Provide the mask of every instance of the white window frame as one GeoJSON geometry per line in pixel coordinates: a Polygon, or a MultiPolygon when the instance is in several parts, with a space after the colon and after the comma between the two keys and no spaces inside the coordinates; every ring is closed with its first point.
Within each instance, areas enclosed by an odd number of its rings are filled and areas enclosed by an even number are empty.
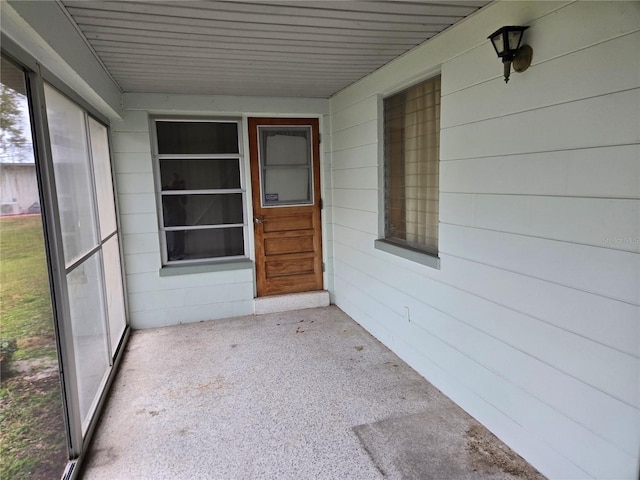
{"type": "Polygon", "coordinates": [[[243,124],[242,120],[237,118],[219,118],[178,116],[152,116],[150,120],[151,126],[152,146],[156,203],[162,260],[162,266],[193,265],[223,263],[231,261],[245,260],[249,258],[249,251],[247,197],[244,159],[243,124]],[[157,122],[214,123],[236,123],[237,130],[238,153],[210,154],[160,154],[158,150],[157,122]],[[236,224],[209,225],[178,227],[165,227],[162,197],[174,194],[204,194],[208,195],[225,194],[241,194],[243,222],[236,224]],[[177,160],[204,159],[216,161],[216,159],[223,160],[235,159],[238,163],[240,179],[240,187],[232,189],[180,190],[173,193],[163,192],[160,164],[162,159],[177,160]],[[211,257],[196,259],[168,260],[167,232],[176,231],[226,229],[242,227],[244,255],[217,257],[211,257]]]}

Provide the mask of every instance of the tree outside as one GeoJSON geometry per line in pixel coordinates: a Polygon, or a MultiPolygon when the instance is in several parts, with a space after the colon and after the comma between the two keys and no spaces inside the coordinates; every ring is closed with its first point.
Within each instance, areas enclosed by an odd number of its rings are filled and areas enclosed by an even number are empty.
{"type": "Polygon", "coordinates": [[[30,133],[28,128],[25,128],[25,120],[28,120],[28,112],[26,102],[26,98],[13,89],[3,84],[0,84],[0,161],[8,163],[27,162],[33,162],[32,148],[30,140],[30,133]],[[26,137],[25,132],[29,135],[29,142],[26,137]]]}

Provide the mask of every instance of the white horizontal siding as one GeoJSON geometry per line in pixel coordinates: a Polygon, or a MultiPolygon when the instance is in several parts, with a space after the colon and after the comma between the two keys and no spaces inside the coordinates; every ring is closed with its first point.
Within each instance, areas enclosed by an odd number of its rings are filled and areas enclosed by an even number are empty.
{"type": "Polygon", "coordinates": [[[538,320],[636,357],[640,357],[640,350],[637,340],[640,334],[637,307],[628,303],[596,295],[518,273],[454,257],[443,256],[442,261],[447,267],[440,277],[442,281],[460,290],[472,292],[478,296],[521,313],[525,313],[538,320]]]}
{"type": "Polygon", "coordinates": [[[135,321],[133,328],[140,329],[174,325],[177,323],[189,323],[210,320],[248,315],[253,314],[253,298],[248,300],[236,302],[224,302],[206,305],[182,305],[160,309],[147,310],[135,313],[134,317],[135,321]]]}
{"type": "MultiPolygon", "coordinates": [[[[121,174],[116,171],[116,182],[118,194],[121,196],[128,194],[140,194],[155,193],[155,185],[152,172],[142,173],[127,173],[121,174]]],[[[148,162],[151,163],[150,157],[148,162]]],[[[117,167],[117,161],[116,163],[116,169],[117,167]]],[[[117,152],[115,154],[117,157],[117,152]]]]}
{"type": "Polygon", "coordinates": [[[441,129],[441,161],[461,159],[584,148],[637,144],[640,138],[640,117],[637,112],[640,101],[640,90],[635,89],[625,91],[513,114],[508,116],[491,118],[484,121],[441,129]],[[488,143],[486,139],[494,136],[499,131],[499,139],[488,143]],[[457,141],[458,138],[465,138],[464,142],[457,141]]]}
{"type": "Polygon", "coordinates": [[[640,145],[623,145],[580,149],[501,156],[441,162],[441,183],[440,187],[442,192],[567,196],[622,198],[640,198],[640,145]]]}
{"type": "Polygon", "coordinates": [[[332,151],[332,160],[334,175],[336,176],[340,175],[337,171],[352,168],[372,167],[377,166],[378,160],[378,147],[376,143],[366,145],[353,147],[339,151],[332,151]]]}
{"type": "Polygon", "coordinates": [[[346,208],[368,212],[376,213],[377,209],[378,193],[377,189],[371,189],[367,190],[359,189],[357,195],[354,194],[353,190],[345,189],[334,189],[333,194],[333,205],[337,207],[346,208]]]}
{"type": "Polygon", "coordinates": [[[520,273],[581,290],[638,305],[640,286],[640,258],[638,254],[605,248],[600,248],[527,236],[440,224],[440,236],[441,252],[458,257],[520,273]]]}
{"type": "Polygon", "coordinates": [[[128,290],[132,293],[154,293],[167,292],[176,289],[188,289],[204,287],[219,287],[226,284],[233,284],[247,282],[247,277],[252,275],[245,270],[231,270],[233,271],[216,272],[216,274],[202,273],[187,275],[180,275],[161,277],[155,272],[151,272],[133,273],[127,274],[128,290]]]}
{"type": "Polygon", "coordinates": [[[375,119],[348,127],[342,130],[334,130],[332,135],[333,139],[333,146],[336,151],[371,144],[377,142],[378,130],[378,124],[376,119],[375,119]]]}
{"type": "MultiPolygon", "coordinates": [[[[119,174],[140,173],[150,173],[152,170],[151,162],[149,162],[149,152],[141,153],[128,153],[120,152],[114,159],[115,169],[119,174]]],[[[114,138],[118,134],[114,133],[114,138]]]]}
{"type": "Polygon", "coordinates": [[[135,234],[130,234],[122,233],[123,245],[123,250],[125,254],[125,270],[129,272],[126,260],[126,256],[129,255],[144,253],[153,253],[159,256],[159,248],[157,244],[159,240],[157,233],[135,234]]]}
{"type": "Polygon", "coordinates": [[[627,58],[640,42],[640,6],[635,2],[498,2],[332,98],[335,289],[336,303],[551,478],[637,478],[640,443],[640,116],[640,57],[627,58]],[[440,189],[440,270],[432,269],[373,248],[379,229],[379,137],[378,98],[441,70],[443,84],[440,189]],[[524,40],[534,48],[534,64],[523,74],[514,73],[507,86],[501,77],[501,65],[485,36],[502,24],[530,24],[524,40]]]}
{"type": "Polygon", "coordinates": [[[112,149],[114,153],[124,153],[128,154],[135,153],[150,153],[151,149],[150,138],[147,126],[147,131],[142,132],[136,131],[118,131],[118,133],[113,136],[112,145],[112,149]]]}
{"type": "Polygon", "coordinates": [[[640,253],[640,241],[631,241],[640,229],[640,201],[627,199],[617,199],[534,196],[513,195],[506,201],[504,195],[486,195],[441,193],[440,222],[457,226],[466,226],[509,233],[632,252],[640,253]]]}
{"type": "Polygon", "coordinates": [[[193,286],[184,289],[174,288],[157,291],[133,293],[129,296],[130,312],[154,310],[184,306],[208,305],[252,299],[251,288],[246,288],[247,283],[251,284],[251,275],[247,274],[243,282],[232,283],[228,282],[212,286],[193,286]]]}
{"type": "Polygon", "coordinates": [[[156,198],[154,194],[148,193],[144,193],[140,194],[135,194],[119,195],[119,211],[121,215],[149,214],[151,213],[155,215],[156,211],[156,198]]]}
{"type": "Polygon", "coordinates": [[[375,167],[349,168],[344,168],[334,174],[332,182],[335,189],[347,188],[359,190],[363,190],[370,189],[377,190],[378,184],[378,168],[374,166],[375,167]]]}
{"type": "Polygon", "coordinates": [[[145,273],[157,272],[161,267],[161,262],[160,257],[156,251],[151,253],[136,253],[125,256],[125,263],[127,266],[127,270],[132,272],[145,273]]]}
{"type": "Polygon", "coordinates": [[[337,225],[351,228],[363,232],[373,234],[377,234],[378,228],[378,217],[377,213],[358,210],[341,208],[341,207],[334,206],[334,224],[337,225]]]}

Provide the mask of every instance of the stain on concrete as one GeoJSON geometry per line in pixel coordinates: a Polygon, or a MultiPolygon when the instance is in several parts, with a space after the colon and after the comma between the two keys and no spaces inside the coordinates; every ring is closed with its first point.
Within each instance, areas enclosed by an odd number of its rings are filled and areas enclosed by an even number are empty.
{"type": "Polygon", "coordinates": [[[496,437],[461,409],[446,400],[432,410],[354,427],[354,431],[359,438],[366,452],[385,479],[400,480],[544,480],[543,476],[496,437]]]}
{"type": "Polygon", "coordinates": [[[96,449],[93,453],[93,457],[92,462],[97,466],[105,466],[110,464],[118,460],[118,455],[114,447],[108,447],[106,448],[96,449]]]}
{"type": "Polygon", "coordinates": [[[466,440],[466,447],[469,457],[469,462],[474,471],[485,472],[492,472],[499,470],[519,479],[528,480],[541,480],[545,478],[523,459],[485,428],[478,424],[475,424],[468,428],[465,434],[466,440]]]}

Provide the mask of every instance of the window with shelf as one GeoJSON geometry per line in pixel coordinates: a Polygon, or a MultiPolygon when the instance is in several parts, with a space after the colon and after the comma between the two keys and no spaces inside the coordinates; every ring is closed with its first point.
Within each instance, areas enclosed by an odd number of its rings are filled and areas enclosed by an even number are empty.
{"type": "Polygon", "coordinates": [[[154,119],[156,139],[156,180],[164,264],[183,264],[225,259],[238,259],[246,257],[246,195],[242,170],[242,151],[240,137],[240,122],[236,120],[204,120],[154,119]]]}

